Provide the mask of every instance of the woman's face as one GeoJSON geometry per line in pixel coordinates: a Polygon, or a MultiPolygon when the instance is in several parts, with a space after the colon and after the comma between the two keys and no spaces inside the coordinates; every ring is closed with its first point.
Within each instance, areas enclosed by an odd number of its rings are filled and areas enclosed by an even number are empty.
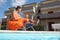
{"type": "Polygon", "coordinates": [[[18,9],[19,12],[23,11],[21,10],[23,9],[18,9]]]}

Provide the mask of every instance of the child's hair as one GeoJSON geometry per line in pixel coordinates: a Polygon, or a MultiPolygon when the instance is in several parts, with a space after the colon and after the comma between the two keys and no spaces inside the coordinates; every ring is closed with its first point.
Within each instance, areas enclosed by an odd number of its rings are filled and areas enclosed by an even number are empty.
{"type": "Polygon", "coordinates": [[[21,9],[21,8],[22,7],[18,6],[17,5],[16,10],[21,9]]]}

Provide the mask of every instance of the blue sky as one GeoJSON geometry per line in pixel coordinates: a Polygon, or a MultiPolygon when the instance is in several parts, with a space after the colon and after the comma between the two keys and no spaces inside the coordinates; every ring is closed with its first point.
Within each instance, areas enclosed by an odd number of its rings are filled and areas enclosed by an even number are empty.
{"type": "Polygon", "coordinates": [[[0,18],[4,18],[4,11],[5,11],[9,8],[14,6],[21,5],[19,6],[26,4],[37,2],[38,3],[42,1],[43,0],[0,0],[0,18]]]}

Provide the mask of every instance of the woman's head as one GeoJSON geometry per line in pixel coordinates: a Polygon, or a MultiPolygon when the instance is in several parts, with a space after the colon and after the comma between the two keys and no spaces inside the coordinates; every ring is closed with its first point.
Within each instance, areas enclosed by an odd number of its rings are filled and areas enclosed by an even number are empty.
{"type": "Polygon", "coordinates": [[[23,9],[19,6],[17,6],[16,9],[16,11],[21,12],[22,10],[23,9]]]}

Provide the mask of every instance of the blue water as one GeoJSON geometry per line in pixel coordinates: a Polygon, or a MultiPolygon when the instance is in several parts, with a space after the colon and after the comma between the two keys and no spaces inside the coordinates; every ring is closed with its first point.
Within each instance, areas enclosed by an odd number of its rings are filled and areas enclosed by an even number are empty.
{"type": "Polygon", "coordinates": [[[0,33],[0,40],[60,40],[60,32],[16,32],[12,33],[8,32],[3,32],[5,33],[0,33]]]}

